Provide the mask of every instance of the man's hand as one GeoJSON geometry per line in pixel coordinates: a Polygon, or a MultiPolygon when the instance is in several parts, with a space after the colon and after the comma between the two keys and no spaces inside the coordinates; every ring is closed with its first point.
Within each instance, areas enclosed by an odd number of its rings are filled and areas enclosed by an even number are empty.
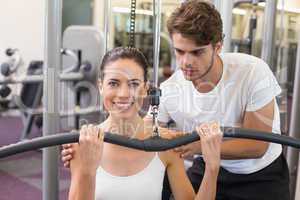
{"type": "Polygon", "coordinates": [[[196,154],[201,154],[201,142],[199,141],[198,141],[191,143],[177,148],[176,147],[174,151],[179,153],[181,158],[187,158],[191,157],[196,154]]]}
{"type": "MultiPolygon", "coordinates": [[[[191,143],[177,148],[176,147],[174,151],[180,154],[180,157],[184,158],[188,158],[194,155],[195,154],[201,154],[201,145],[200,141],[198,141],[191,143]]],[[[168,139],[171,139],[183,136],[187,133],[185,133],[180,131],[172,130],[167,128],[159,127],[159,132],[161,137],[168,139]]]]}
{"type": "Polygon", "coordinates": [[[183,136],[185,135],[185,133],[178,131],[172,130],[167,128],[159,127],[159,129],[158,130],[161,137],[167,139],[171,139],[183,136]]]}
{"type": "MultiPolygon", "coordinates": [[[[197,142],[189,143],[191,144],[185,145],[177,148],[176,147],[174,151],[180,154],[180,157],[184,158],[188,158],[194,155],[195,154],[200,154],[201,152],[201,144],[198,140],[197,142]]],[[[175,138],[184,136],[186,133],[180,131],[172,130],[167,128],[159,127],[159,132],[161,137],[167,139],[173,139],[175,138]]]]}

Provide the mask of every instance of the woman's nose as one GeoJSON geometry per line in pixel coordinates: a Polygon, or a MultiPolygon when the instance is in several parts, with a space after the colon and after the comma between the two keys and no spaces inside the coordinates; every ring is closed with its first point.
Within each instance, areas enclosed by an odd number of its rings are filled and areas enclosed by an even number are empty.
{"type": "Polygon", "coordinates": [[[118,91],[117,95],[120,97],[130,97],[130,89],[128,85],[126,84],[122,84],[118,91]]]}

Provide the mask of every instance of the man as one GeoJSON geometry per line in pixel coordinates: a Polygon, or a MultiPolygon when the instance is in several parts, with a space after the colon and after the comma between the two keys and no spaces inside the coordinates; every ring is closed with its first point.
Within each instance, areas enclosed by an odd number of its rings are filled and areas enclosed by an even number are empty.
{"type": "MultiPolygon", "coordinates": [[[[162,126],[166,126],[170,120],[175,122],[177,129],[186,132],[194,130],[197,125],[203,122],[218,120],[224,126],[249,128],[280,134],[279,110],[276,101],[276,96],[282,91],[268,66],[263,60],[249,55],[234,53],[228,53],[220,54],[222,46],[222,21],[218,12],[210,3],[198,0],[190,0],[181,4],[179,8],[174,11],[168,20],[167,27],[172,40],[179,69],[167,80],[161,84],[162,96],[159,108],[158,119],[162,126]]],[[[238,199],[249,200],[289,200],[289,178],[287,165],[282,153],[281,145],[259,141],[243,139],[225,139],[222,145],[222,167],[219,173],[217,195],[218,200],[228,199],[233,200],[238,199]]],[[[194,159],[192,167],[188,169],[188,175],[195,189],[198,190],[204,170],[204,160],[199,156],[194,159]]],[[[201,154],[201,145],[199,141],[176,149],[183,158],[201,154]]]]}

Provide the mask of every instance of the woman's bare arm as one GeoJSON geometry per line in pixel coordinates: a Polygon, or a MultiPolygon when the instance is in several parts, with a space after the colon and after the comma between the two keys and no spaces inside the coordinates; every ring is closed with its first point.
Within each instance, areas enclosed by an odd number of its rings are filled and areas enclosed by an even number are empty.
{"type": "Polygon", "coordinates": [[[84,126],[80,131],[79,144],[73,144],[72,148],[73,150],[73,158],[70,163],[71,175],[71,184],[69,192],[69,200],[95,200],[95,191],[96,173],[98,166],[99,168],[102,153],[103,145],[103,135],[97,127],[92,125],[84,126]]]}
{"type": "Polygon", "coordinates": [[[197,131],[200,137],[203,156],[205,163],[205,170],[203,179],[196,197],[196,200],[215,200],[216,197],[217,181],[220,165],[222,134],[220,127],[218,123],[212,122],[214,123],[205,123],[197,127],[197,131]]]}

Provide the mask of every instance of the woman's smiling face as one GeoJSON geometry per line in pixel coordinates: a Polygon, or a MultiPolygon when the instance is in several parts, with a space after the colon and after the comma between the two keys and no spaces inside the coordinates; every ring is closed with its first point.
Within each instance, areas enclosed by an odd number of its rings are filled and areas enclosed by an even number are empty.
{"type": "Polygon", "coordinates": [[[112,117],[120,119],[129,119],[137,116],[140,109],[143,103],[143,99],[147,93],[147,88],[146,83],[144,79],[144,71],[143,67],[138,64],[132,59],[126,59],[121,58],[114,61],[107,63],[104,69],[104,75],[100,85],[100,92],[102,95],[104,105],[107,110],[112,117]]]}

